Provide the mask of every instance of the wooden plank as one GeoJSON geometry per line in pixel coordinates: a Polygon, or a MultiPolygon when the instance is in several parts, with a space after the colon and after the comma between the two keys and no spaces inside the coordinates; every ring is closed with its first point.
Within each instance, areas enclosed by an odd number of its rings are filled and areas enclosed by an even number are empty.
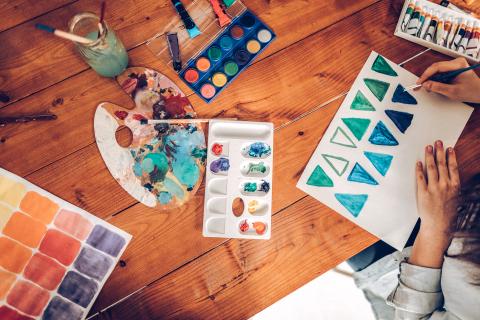
{"type": "MultiPolygon", "coordinates": [[[[274,228],[271,240],[263,241],[230,240],[180,269],[155,282],[142,291],[108,310],[96,319],[247,319],[286,295],[327,271],[374,242],[376,238],[310,197],[306,197],[273,217],[274,228]]],[[[156,265],[162,264],[160,258],[156,265]]]]}
{"type": "MultiPolygon", "coordinates": [[[[9,94],[12,102],[16,101],[66,79],[87,69],[87,65],[75,54],[73,44],[64,41],[43,32],[34,29],[34,24],[40,22],[64,29],[69,19],[76,13],[88,11],[98,12],[99,0],[80,0],[78,1],[1,33],[0,42],[7,45],[11,43],[10,50],[0,50],[0,88],[9,94]],[[32,47],[32,35],[35,35],[35,45],[32,47]]],[[[267,54],[275,52],[325,27],[330,25],[359,10],[379,0],[361,0],[349,5],[333,6],[339,1],[318,1],[307,4],[297,1],[290,2],[280,5],[274,3],[249,0],[245,3],[273,28],[279,35],[278,40],[267,50],[267,54]],[[295,32],[291,32],[291,26],[295,26],[295,32]],[[317,14],[322,11],[322,15],[317,14]]],[[[125,0],[120,2],[110,3],[106,13],[106,20],[117,33],[124,43],[127,49],[133,48],[154,36],[169,18],[176,15],[169,0],[125,0]]],[[[343,0],[345,4],[349,1],[343,0]]]]}
{"type": "Polygon", "coordinates": [[[2,0],[0,3],[0,12],[2,12],[2,18],[0,21],[0,32],[13,27],[24,22],[58,8],[78,0],[50,0],[46,1],[28,0],[2,0]]]}

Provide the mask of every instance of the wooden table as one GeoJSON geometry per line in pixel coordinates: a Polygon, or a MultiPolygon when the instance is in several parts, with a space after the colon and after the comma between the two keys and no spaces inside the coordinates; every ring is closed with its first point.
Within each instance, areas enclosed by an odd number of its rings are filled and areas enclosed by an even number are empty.
{"type": "MultiPolygon", "coordinates": [[[[97,103],[107,100],[123,106],[133,106],[132,102],[111,79],[100,78],[75,55],[72,44],[34,30],[36,21],[60,27],[74,14],[81,11],[98,11],[98,0],[50,0],[39,1],[1,0],[2,16],[0,20],[0,90],[9,93],[11,101],[0,105],[0,116],[50,111],[58,115],[58,120],[47,123],[31,123],[0,128],[0,166],[17,174],[125,230],[133,235],[133,239],[91,311],[100,319],[246,319],[375,242],[376,238],[294,187],[309,158],[372,49],[399,63],[423,51],[422,47],[395,37],[393,33],[403,2],[399,0],[243,1],[276,31],[278,38],[259,59],[210,105],[206,104],[187,87],[146,48],[145,41],[156,33],[164,10],[171,10],[169,0],[127,0],[111,1],[105,17],[125,43],[133,66],[148,66],[168,74],[188,94],[200,117],[237,117],[243,120],[271,121],[275,123],[275,149],[273,234],[271,241],[248,241],[203,238],[201,234],[203,210],[203,186],[191,202],[177,210],[159,211],[145,207],[126,194],[108,172],[95,145],[92,119],[97,103]]],[[[479,141],[480,114],[476,109],[457,146],[462,178],[470,177],[479,166],[479,149],[471,146],[479,141]]],[[[431,63],[447,57],[429,52],[405,64],[406,68],[418,74],[431,63]]]]}

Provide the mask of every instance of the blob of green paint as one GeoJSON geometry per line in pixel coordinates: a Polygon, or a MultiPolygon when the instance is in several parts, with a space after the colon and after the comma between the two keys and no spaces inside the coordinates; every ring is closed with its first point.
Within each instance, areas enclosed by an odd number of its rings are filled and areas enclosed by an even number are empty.
{"type": "Polygon", "coordinates": [[[364,95],[361,91],[358,91],[352,103],[351,108],[352,110],[369,111],[374,111],[376,110],[373,106],[364,95]]]}
{"type": "Polygon", "coordinates": [[[161,152],[159,153],[150,153],[146,155],[143,162],[144,162],[149,159],[157,169],[156,176],[160,178],[158,179],[162,181],[168,171],[169,170],[168,159],[165,153],[161,152]]]}
{"type": "Polygon", "coordinates": [[[307,186],[308,185],[319,187],[333,187],[334,185],[332,180],[331,179],[319,165],[317,165],[315,169],[309,178],[307,182],[307,186]]]}
{"type": "Polygon", "coordinates": [[[372,70],[377,72],[383,74],[396,77],[398,75],[388,63],[382,56],[378,55],[374,62],[372,66],[372,70]]]}
{"type": "Polygon", "coordinates": [[[244,191],[247,192],[253,192],[257,191],[257,184],[253,182],[248,182],[246,183],[245,183],[244,187],[244,191]]]}
{"type": "Polygon", "coordinates": [[[383,101],[384,98],[389,88],[390,84],[379,80],[366,78],[364,81],[367,86],[370,90],[377,98],[379,101],[383,101]]]}
{"type": "Polygon", "coordinates": [[[200,171],[194,159],[188,156],[181,156],[180,158],[176,159],[172,162],[172,168],[174,174],[181,183],[189,188],[193,188],[198,180],[200,175],[200,171]]]}
{"type": "Polygon", "coordinates": [[[265,173],[267,169],[263,162],[259,162],[261,163],[255,164],[251,163],[249,164],[248,173],[265,173]]]}

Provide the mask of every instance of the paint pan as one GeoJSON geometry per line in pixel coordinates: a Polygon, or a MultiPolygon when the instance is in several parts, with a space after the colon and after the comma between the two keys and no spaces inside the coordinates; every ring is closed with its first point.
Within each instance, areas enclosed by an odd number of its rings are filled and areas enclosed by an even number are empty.
{"type": "Polygon", "coordinates": [[[95,300],[126,247],[131,238],[128,234],[84,211],[52,195],[23,179],[0,168],[0,319],[65,319],[80,320],[86,317],[95,300]]]}
{"type": "Polygon", "coordinates": [[[215,120],[210,122],[209,129],[209,144],[208,148],[203,233],[207,237],[257,239],[270,239],[271,232],[273,157],[273,124],[262,122],[248,122],[215,120]]]}

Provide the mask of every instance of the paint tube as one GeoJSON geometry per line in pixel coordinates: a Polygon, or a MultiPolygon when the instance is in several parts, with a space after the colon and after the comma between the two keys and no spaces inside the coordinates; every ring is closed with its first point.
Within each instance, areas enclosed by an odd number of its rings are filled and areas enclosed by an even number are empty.
{"type": "Polygon", "coordinates": [[[420,33],[425,21],[426,15],[428,14],[427,9],[424,5],[421,10],[419,20],[417,31],[417,32],[413,35],[418,37],[419,33],[420,33]]]}
{"type": "Polygon", "coordinates": [[[444,30],[444,23],[445,17],[443,14],[442,16],[439,20],[436,31],[434,41],[436,44],[440,45],[445,31],[444,30]]]}
{"type": "Polygon", "coordinates": [[[470,20],[467,24],[465,33],[458,47],[458,52],[463,54],[464,53],[465,53],[468,43],[471,37],[473,32],[473,28],[472,23],[470,20]]]}
{"type": "Polygon", "coordinates": [[[457,51],[461,41],[463,38],[465,34],[466,25],[464,20],[463,20],[459,27],[458,31],[456,34],[452,44],[451,49],[457,51]]]}
{"type": "Polygon", "coordinates": [[[444,32],[440,41],[439,45],[446,46],[447,39],[449,35],[452,28],[452,17],[450,16],[445,20],[444,27],[444,32]]]}
{"type": "Polygon", "coordinates": [[[477,23],[478,22],[475,22],[472,36],[468,43],[466,51],[466,54],[470,56],[475,57],[479,49],[480,41],[480,28],[477,23]]]}
{"type": "Polygon", "coordinates": [[[415,35],[418,31],[420,20],[421,10],[420,6],[416,6],[409,22],[408,23],[406,30],[406,33],[411,35],[415,35]]]}
{"type": "Polygon", "coordinates": [[[428,28],[430,24],[432,18],[433,12],[432,10],[428,10],[428,11],[425,17],[425,20],[422,26],[419,30],[417,34],[417,36],[421,38],[422,39],[424,39],[425,36],[428,28]]]}
{"type": "Polygon", "coordinates": [[[425,38],[426,41],[433,42],[434,37],[436,28],[438,24],[438,19],[439,19],[437,15],[438,14],[436,11],[435,14],[433,16],[429,26],[426,33],[425,38]]]}
{"type": "Polygon", "coordinates": [[[415,0],[411,0],[409,4],[408,5],[404,18],[401,25],[401,29],[405,32],[411,17],[415,8],[415,4],[416,2],[415,0]]]}
{"type": "Polygon", "coordinates": [[[460,25],[461,21],[461,19],[456,20],[454,19],[451,29],[451,30],[447,39],[446,45],[444,45],[448,48],[451,48],[454,39],[460,25]]]}

